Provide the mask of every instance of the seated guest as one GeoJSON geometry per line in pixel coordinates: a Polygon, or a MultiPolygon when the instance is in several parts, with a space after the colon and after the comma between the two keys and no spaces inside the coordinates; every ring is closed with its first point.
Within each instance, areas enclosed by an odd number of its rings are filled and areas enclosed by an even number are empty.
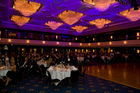
{"type": "Polygon", "coordinates": [[[11,67],[11,71],[8,71],[7,76],[6,74],[7,80],[5,85],[7,86],[9,83],[9,81],[11,81],[15,83],[17,82],[17,75],[16,70],[16,66],[11,66],[10,69],[11,67]]]}
{"type": "Polygon", "coordinates": [[[5,85],[6,86],[10,83],[8,82],[12,80],[14,83],[16,79],[16,65],[10,65],[9,60],[9,58],[6,54],[5,61],[6,70],[8,70],[8,71],[5,78],[4,77],[5,85]],[[10,69],[10,70],[9,71],[9,69],[10,69]]]}
{"type": "Polygon", "coordinates": [[[67,55],[64,59],[66,63],[70,63],[71,61],[71,59],[69,55],[67,55]]]}
{"type": "Polygon", "coordinates": [[[8,67],[10,67],[9,58],[6,54],[5,59],[5,65],[8,67]]]}
{"type": "Polygon", "coordinates": [[[28,57],[25,57],[25,61],[23,63],[19,68],[20,78],[23,79],[26,75],[27,77],[29,67],[30,65],[29,64],[28,57]]]}
{"type": "Polygon", "coordinates": [[[46,62],[48,67],[51,65],[52,61],[52,57],[50,56],[48,60],[46,62]]]}
{"type": "Polygon", "coordinates": [[[3,66],[4,64],[1,57],[0,58],[0,66],[3,66]]]}
{"type": "Polygon", "coordinates": [[[20,55],[17,55],[15,62],[15,64],[17,68],[18,70],[20,66],[21,59],[20,55]]]}
{"type": "MultiPolygon", "coordinates": [[[[29,68],[31,73],[34,75],[38,75],[39,72],[40,74],[41,70],[37,64],[36,59],[35,61],[35,57],[31,57],[31,59],[29,63],[30,64],[30,68],[29,68]]],[[[39,59],[40,59],[40,58],[39,57],[39,59]]]]}
{"type": "Polygon", "coordinates": [[[12,56],[10,60],[10,62],[11,66],[15,65],[15,58],[12,56]]]}
{"type": "Polygon", "coordinates": [[[74,66],[77,66],[78,65],[78,61],[76,56],[72,55],[73,56],[71,61],[74,66]]]}
{"type": "Polygon", "coordinates": [[[3,55],[1,56],[1,60],[3,64],[4,66],[5,64],[5,56],[3,55]]]}
{"type": "Polygon", "coordinates": [[[25,57],[25,61],[24,62],[20,68],[24,68],[28,67],[28,57],[25,57]]]}

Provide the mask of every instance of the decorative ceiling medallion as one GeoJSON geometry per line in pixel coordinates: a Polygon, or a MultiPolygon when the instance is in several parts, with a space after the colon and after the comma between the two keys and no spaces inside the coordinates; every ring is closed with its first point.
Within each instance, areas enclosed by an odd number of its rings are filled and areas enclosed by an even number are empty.
{"type": "Polygon", "coordinates": [[[82,16],[83,18],[84,14],[83,13],[79,13],[74,11],[69,10],[65,10],[65,11],[58,15],[59,18],[66,23],[70,25],[72,25],[79,21],[82,16]]]}
{"type": "Polygon", "coordinates": [[[34,14],[35,12],[36,14],[36,11],[40,8],[41,4],[39,3],[34,2],[26,0],[15,0],[13,7],[13,9],[14,9],[18,11],[24,15],[25,16],[30,16],[34,14]]]}
{"type": "Polygon", "coordinates": [[[55,30],[62,25],[64,24],[62,23],[53,21],[49,21],[44,24],[48,26],[52,29],[55,30]]]}
{"type": "Polygon", "coordinates": [[[82,1],[90,5],[94,5],[95,8],[101,11],[104,11],[108,9],[110,5],[116,2],[116,0],[84,0],[82,1]]]}
{"type": "Polygon", "coordinates": [[[11,18],[11,20],[15,22],[18,26],[22,26],[27,23],[29,22],[30,18],[28,17],[21,16],[13,15],[11,18]]]}
{"type": "Polygon", "coordinates": [[[103,28],[105,24],[107,24],[111,23],[111,21],[106,19],[104,19],[100,18],[102,19],[98,19],[88,22],[92,25],[96,25],[98,29],[99,28],[103,28]]]}
{"type": "Polygon", "coordinates": [[[127,18],[132,21],[136,21],[140,19],[140,7],[139,10],[134,10],[132,7],[131,9],[120,12],[119,14],[126,17],[127,18]]]}
{"type": "Polygon", "coordinates": [[[84,32],[82,31],[88,28],[89,27],[81,26],[76,26],[71,28],[75,30],[79,33],[84,32]]]}

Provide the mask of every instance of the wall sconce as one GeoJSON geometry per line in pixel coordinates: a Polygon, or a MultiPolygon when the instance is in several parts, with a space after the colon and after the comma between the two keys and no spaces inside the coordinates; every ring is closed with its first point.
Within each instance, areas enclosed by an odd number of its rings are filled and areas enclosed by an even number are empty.
{"type": "Polygon", "coordinates": [[[28,41],[27,39],[26,43],[30,43],[29,39],[28,41]]]}
{"type": "Polygon", "coordinates": [[[138,41],[140,38],[140,32],[137,32],[136,35],[138,41]]]}
{"type": "Polygon", "coordinates": [[[95,38],[93,38],[93,41],[95,41],[95,38]]]}
{"type": "Polygon", "coordinates": [[[80,43],[80,46],[82,46],[82,43],[80,43]]]}
{"type": "Polygon", "coordinates": [[[124,44],[127,44],[127,41],[124,41],[124,44]]]}
{"type": "Polygon", "coordinates": [[[10,39],[8,39],[8,42],[12,42],[12,40],[10,39]]]}
{"type": "Polygon", "coordinates": [[[71,46],[71,42],[69,42],[69,46],[71,46]]]}
{"type": "Polygon", "coordinates": [[[89,44],[88,42],[88,46],[91,46],[90,42],[89,44]]]}
{"type": "Polygon", "coordinates": [[[82,52],[84,52],[84,49],[82,49],[82,52]]]}
{"type": "Polygon", "coordinates": [[[100,42],[98,42],[97,45],[100,46],[100,42]]]}
{"type": "Polygon", "coordinates": [[[110,40],[109,45],[112,45],[112,42],[110,40]]]}
{"type": "Polygon", "coordinates": [[[111,34],[110,39],[113,39],[113,36],[111,34]]]}
{"type": "Polygon", "coordinates": [[[58,39],[58,35],[56,35],[56,39],[58,39]]]}
{"type": "Polygon", "coordinates": [[[138,55],[140,52],[140,50],[138,48],[137,51],[138,55]]]}
{"type": "Polygon", "coordinates": [[[44,44],[47,42],[43,41],[41,42],[44,44]]]}
{"type": "Polygon", "coordinates": [[[26,49],[22,48],[22,52],[23,51],[26,49]]]}
{"type": "Polygon", "coordinates": [[[86,49],[86,52],[88,52],[88,49],[86,49]]]}
{"type": "Polygon", "coordinates": [[[37,52],[37,49],[36,48],[32,49],[35,51],[33,52],[37,52]]]}
{"type": "Polygon", "coordinates": [[[93,49],[93,54],[95,51],[95,49],[93,49]]]}
{"type": "Polygon", "coordinates": [[[113,52],[113,49],[111,49],[111,52],[113,52]]]}
{"type": "Polygon", "coordinates": [[[57,43],[58,46],[59,44],[59,42],[55,42],[57,43]]]}

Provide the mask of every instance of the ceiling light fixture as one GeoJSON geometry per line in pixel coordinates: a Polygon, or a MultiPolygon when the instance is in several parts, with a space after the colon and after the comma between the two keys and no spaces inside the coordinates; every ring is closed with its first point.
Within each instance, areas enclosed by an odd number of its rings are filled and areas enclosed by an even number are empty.
{"type": "Polygon", "coordinates": [[[13,9],[14,9],[20,12],[21,14],[22,12],[22,15],[26,16],[30,16],[34,14],[35,12],[36,14],[36,11],[40,8],[41,4],[39,3],[34,2],[26,0],[15,0],[13,7],[13,9]]]}
{"type": "Polygon", "coordinates": [[[61,20],[70,25],[72,25],[79,21],[82,16],[83,18],[84,14],[83,13],[79,13],[74,11],[69,10],[65,10],[65,11],[59,14],[58,16],[61,20]]]}
{"type": "Polygon", "coordinates": [[[120,12],[119,14],[126,17],[127,18],[132,21],[138,21],[140,18],[140,10],[135,11],[132,7],[131,9],[120,12]]]}
{"type": "Polygon", "coordinates": [[[106,19],[100,18],[101,19],[97,19],[89,22],[89,24],[94,25],[98,26],[96,27],[99,28],[103,28],[105,24],[107,24],[111,23],[111,21],[106,19]]]}
{"type": "Polygon", "coordinates": [[[81,26],[76,26],[71,28],[75,30],[79,33],[84,32],[82,31],[88,28],[89,27],[81,26]]]}
{"type": "Polygon", "coordinates": [[[62,25],[64,24],[62,23],[53,21],[49,21],[44,24],[48,26],[53,30],[55,30],[62,25]]]}
{"type": "Polygon", "coordinates": [[[83,1],[86,5],[87,3],[89,7],[93,7],[94,5],[95,8],[101,11],[104,11],[108,9],[110,5],[116,3],[116,0],[82,0],[82,3],[83,1]],[[92,4],[93,6],[91,6],[92,4]]]}
{"type": "Polygon", "coordinates": [[[13,15],[11,18],[11,20],[15,22],[18,26],[22,26],[29,22],[30,18],[28,17],[21,16],[13,15]]]}

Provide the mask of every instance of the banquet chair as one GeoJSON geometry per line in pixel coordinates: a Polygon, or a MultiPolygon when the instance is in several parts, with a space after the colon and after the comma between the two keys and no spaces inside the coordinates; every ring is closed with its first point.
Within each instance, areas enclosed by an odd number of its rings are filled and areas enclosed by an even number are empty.
{"type": "Polygon", "coordinates": [[[48,74],[47,79],[48,84],[51,85],[52,85],[60,81],[61,80],[56,79],[52,79],[51,76],[50,72],[49,71],[45,72],[48,74]]]}
{"type": "Polygon", "coordinates": [[[84,77],[85,76],[86,68],[85,66],[83,69],[83,71],[81,75],[84,77]]]}
{"type": "Polygon", "coordinates": [[[70,76],[71,83],[73,83],[77,81],[78,81],[79,75],[80,75],[79,71],[72,71],[71,74],[71,78],[70,76]]]}
{"type": "Polygon", "coordinates": [[[5,85],[5,83],[3,79],[1,77],[0,82],[0,89],[4,87],[5,85]]]}

